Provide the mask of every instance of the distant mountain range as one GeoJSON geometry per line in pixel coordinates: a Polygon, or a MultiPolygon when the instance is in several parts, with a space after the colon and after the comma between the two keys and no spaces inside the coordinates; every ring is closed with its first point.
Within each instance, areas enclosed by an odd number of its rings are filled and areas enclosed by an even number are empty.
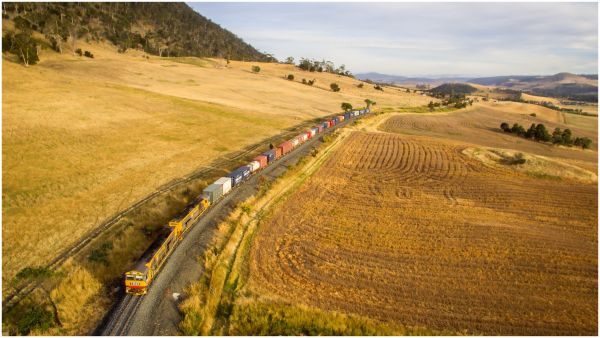
{"type": "Polygon", "coordinates": [[[473,78],[465,77],[442,77],[438,78],[418,77],[409,77],[383,74],[371,72],[371,73],[356,74],[357,78],[363,80],[368,79],[377,82],[395,84],[427,84],[433,86],[440,85],[446,83],[469,83],[528,92],[539,95],[571,99],[581,101],[598,102],[598,74],[584,74],[580,75],[565,72],[552,75],[526,76],[504,76],[473,78]]]}
{"type": "Polygon", "coordinates": [[[421,77],[410,77],[393,75],[383,74],[375,72],[371,72],[367,73],[363,73],[355,74],[356,79],[364,80],[368,79],[375,82],[395,84],[428,84],[432,85],[437,84],[452,82],[466,82],[472,78],[470,77],[441,77],[437,78],[421,77]]]}

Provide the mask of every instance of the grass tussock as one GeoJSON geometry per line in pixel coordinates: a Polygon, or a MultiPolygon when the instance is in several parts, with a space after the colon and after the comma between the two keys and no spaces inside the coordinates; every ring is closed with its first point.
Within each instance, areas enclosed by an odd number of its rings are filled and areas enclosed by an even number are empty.
{"type": "Polygon", "coordinates": [[[439,334],[448,335],[452,332],[441,332],[419,328],[406,328],[394,326],[364,317],[320,310],[316,308],[299,305],[290,305],[278,303],[249,302],[234,305],[229,320],[229,335],[248,336],[362,336],[385,335],[389,336],[398,335],[434,335],[439,334]]]}

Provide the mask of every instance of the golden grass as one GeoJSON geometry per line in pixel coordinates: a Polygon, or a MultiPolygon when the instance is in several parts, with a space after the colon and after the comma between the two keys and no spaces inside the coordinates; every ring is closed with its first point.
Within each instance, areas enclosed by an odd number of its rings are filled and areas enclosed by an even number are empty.
{"type": "Polygon", "coordinates": [[[514,170],[539,176],[553,177],[577,180],[586,183],[597,183],[597,175],[589,170],[584,169],[572,164],[566,163],[563,161],[542,156],[519,152],[512,150],[493,148],[465,148],[462,153],[479,160],[485,164],[510,168],[514,170]],[[527,162],[521,164],[510,164],[516,157],[518,155],[527,162]]]}
{"type": "Polygon", "coordinates": [[[219,157],[277,133],[304,120],[337,112],[342,100],[360,106],[366,97],[377,101],[379,106],[422,105],[426,99],[416,95],[397,92],[392,89],[383,93],[366,86],[360,90],[355,80],[330,74],[302,72],[287,65],[261,64],[262,72],[255,75],[248,70],[255,63],[232,62],[228,67],[223,60],[188,58],[176,59],[142,58],[143,54],[135,51],[122,55],[115,53],[114,48],[104,45],[89,45],[81,42],[79,47],[94,52],[95,59],[75,57],[67,53],[60,55],[45,51],[39,65],[26,68],[3,58],[3,218],[3,289],[6,290],[8,280],[24,267],[43,264],[105,219],[167,182],[208,164],[219,157]],[[312,87],[282,79],[284,74],[293,72],[300,81],[302,77],[315,78],[318,82],[312,87]],[[343,90],[335,94],[327,89],[332,81],[339,83],[343,90]]]}

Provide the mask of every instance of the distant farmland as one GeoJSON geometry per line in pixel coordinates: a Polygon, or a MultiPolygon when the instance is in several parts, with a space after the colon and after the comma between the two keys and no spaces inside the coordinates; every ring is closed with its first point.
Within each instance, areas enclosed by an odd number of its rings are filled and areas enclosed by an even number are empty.
{"type": "MultiPolygon", "coordinates": [[[[588,335],[597,333],[597,185],[570,180],[550,180],[519,173],[505,167],[486,165],[461,153],[469,144],[423,136],[412,136],[356,131],[299,190],[288,199],[260,229],[251,253],[250,266],[250,286],[261,294],[321,308],[362,315],[403,325],[490,335],[588,335]]],[[[448,124],[466,132],[479,127],[454,121],[448,124]]],[[[418,125],[424,116],[415,115],[406,124],[418,125]]],[[[439,116],[441,126],[446,117],[439,116]]],[[[451,134],[448,129],[438,134],[451,134]]]]}

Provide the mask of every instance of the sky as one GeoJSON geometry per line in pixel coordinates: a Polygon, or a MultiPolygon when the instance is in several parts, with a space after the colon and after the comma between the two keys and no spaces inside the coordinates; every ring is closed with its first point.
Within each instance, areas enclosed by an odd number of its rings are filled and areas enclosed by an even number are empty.
{"type": "Polygon", "coordinates": [[[344,64],[353,73],[377,72],[387,74],[409,76],[482,76],[507,75],[544,75],[564,72],[598,74],[598,3],[332,3],[187,3],[199,13],[232,32],[262,52],[273,54],[280,61],[290,56],[298,60],[302,57],[333,61],[336,65],[344,64]]]}

